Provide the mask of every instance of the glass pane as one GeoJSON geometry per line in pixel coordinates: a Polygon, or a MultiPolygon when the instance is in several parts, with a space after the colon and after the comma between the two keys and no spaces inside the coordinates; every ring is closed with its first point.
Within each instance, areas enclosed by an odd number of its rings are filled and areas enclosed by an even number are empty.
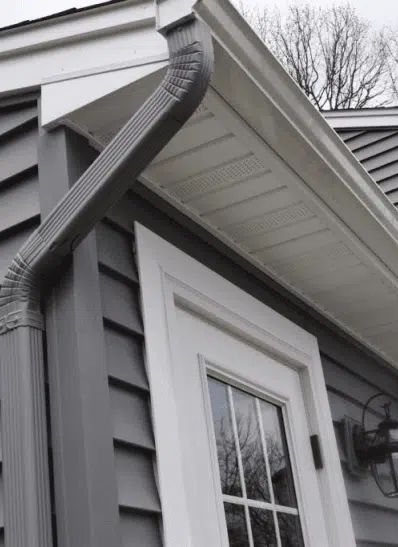
{"type": "Polygon", "coordinates": [[[244,478],[246,486],[247,498],[255,500],[270,501],[270,495],[265,461],[261,442],[260,431],[255,408],[255,398],[237,389],[233,389],[233,396],[240,448],[244,473],[244,478]]]}
{"type": "Polygon", "coordinates": [[[371,464],[372,473],[374,474],[376,479],[379,486],[385,494],[390,494],[396,491],[398,486],[397,477],[398,479],[398,460],[391,456],[385,463],[377,464],[371,464]]]}
{"type": "MultiPolygon", "coordinates": [[[[397,492],[398,490],[398,453],[394,453],[390,455],[392,456],[391,457],[392,479],[394,487],[394,491],[397,492]]],[[[393,430],[390,430],[390,442],[394,443],[398,443],[398,428],[397,428],[393,430]]]]}
{"type": "Polygon", "coordinates": [[[304,544],[301,529],[299,518],[298,516],[289,514],[282,513],[278,513],[277,515],[280,534],[281,542],[281,547],[304,547],[304,544]]]}
{"type": "Polygon", "coordinates": [[[212,410],[218,457],[222,491],[226,495],[241,496],[242,494],[236,449],[232,426],[231,416],[228,402],[227,389],[226,384],[210,378],[209,377],[208,381],[212,410]]]}
{"type": "Polygon", "coordinates": [[[254,547],[277,547],[277,543],[275,529],[273,513],[270,511],[258,509],[249,508],[254,545],[254,547]]]}
{"type": "Polygon", "coordinates": [[[391,429],[389,433],[389,438],[390,442],[398,442],[398,428],[394,429],[391,429]]]}
{"type": "Polygon", "coordinates": [[[260,406],[270,468],[271,476],[275,499],[275,503],[286,506],[296,507],[297,505],[291,468],[288,453],[284,429],[282,412],[280,408],[264,401],[260,401],[260,406]]]}
{"type": "Polygon", "coordinates": [[[224,503],[224,506],[230,547],[249,547],[248,535],[245,516],[244,508],[245,507],[229,503],[224,503]]]}

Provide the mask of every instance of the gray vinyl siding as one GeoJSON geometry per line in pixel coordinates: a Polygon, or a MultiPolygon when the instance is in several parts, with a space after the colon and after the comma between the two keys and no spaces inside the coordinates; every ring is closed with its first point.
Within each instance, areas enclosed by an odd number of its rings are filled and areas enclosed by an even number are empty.
{"type": "MultiPolygon", "coordinates": [[[[336,362],[327,355],[323,353],[322,360],[332,414],[342,463],[350,509],[358,545],[370,544],[375,546],[398,545],[397,527],[398,513],[398,505],[397,500],[385,498],[379,491],[371,475],[359,480],[351,476],[347,470],[343,439],[343,432],[340,424],[343,417],[348,416],[360,422],[362,414],[362,407],[368,398],[383,387],[377,383],[377,371],[364,378],[353,372],[342,361],[336,362]]],[[[381,420],[381,415],[373,414],[374,424],[381,420]]]]}
{"type": "Polygon", "coordinates": [[[155,448],[150,412],[149,388],[144,365],[144,336],[139,303],[139,284],[132,251],[132,230],[127,230],[108,220],[104,220],[97,228],[97,237],[106,357],[112,417],[114,454],[122,541],[124,547],[135,545],[144,545],[148,547],[161,547],[160,522],[160,501],[156,483],[154,466],[155,448]]]}
{"type": "Polygon", "coordinates": [[[37,102],[30,102],[0,107],[0,284],[16,252],[25,240],[39,223],[40,219],[40,205],[38,181],[38,154],[37,149],[38,127],[38,115],[37,102]]]}
{"type": "MultiPolygon", "coordinates": [[[[37,101],[31,98],[26,100],[17,100],[14,105],[12,100],[7,101],[7,106],[0,105],[0,285],[11,262],[19,248],[39,224],[40,220],[40,205],[38,181],[38,155],[37,151],[38,129],[38,114],[37,101]]],[[[4,544],[4,533],[2,468],[0,465],[0,547],[4,544]]],[[[1,446],[0,448],[0,462],[1,460],[1,446]]]]}
{"type": "Polygon", "coordinates": [[[398,129],[378,129],[373,129],[352,131],[342,130],[337,131],[346,144],[356,157],[394,204],[398,205],[398,129]]]}
{"type": "Polygon", "coordinates": [[[132,224],[136,220],[268,305],[314,334],[318,339],[349,501],[358,546],[389,547],[398,546],[397,520],[398,516],[398,502],[383,497],[370,477],[361,480],[351,477],[347,471],[340,422],[345,415],[360,420],[362,406],[369,396],[382,389],[393,395],[398,395],[398,375],[338,332],[323,324],[319,319],[285,294],[281,294],[273,282],[250,273],[250,267],[209,236],[204,240],[196,234],[205,235],[199,229],[163,203],[160,210],[154,206],[160,203],[158,198],[139,185],[136,190],[147,199],[133,193],[117,205],[97,230],[103,302],[105,334],[109,372],[109,383],[113,407],[115,459],[119,488],[120,513],[125,546],[144,544],[150,546],[160,546],[159,525],[160,505],[152,463],[155,453],[149,410],[149,396],[142,351],[144,340],[139,305],[139,286],[133,260],[132,245],[133,239],[132,224]],[[174,220],[182,220],[183,226],[174,220]]]}

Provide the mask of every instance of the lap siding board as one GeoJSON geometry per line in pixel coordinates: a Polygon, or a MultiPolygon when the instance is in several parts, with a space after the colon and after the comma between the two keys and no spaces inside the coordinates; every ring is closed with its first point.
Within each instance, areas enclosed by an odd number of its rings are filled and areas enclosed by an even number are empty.
{"type": "Polygon", "coordinates": [[[150,414],[149,388],[146,376],[144,361],[144,340],[142,323],[139,305],[139,284],[132,251],[133,232],[122,229],[108,220],[104,220],[97,228],[97,242],[102,296],[107,365],[112,414],[116,477],[118,488],[120,519],[122,540],[125,547],[141,544],[150,547],[161,547],[160,522],[161,510],[154,469],[155,447],[150,414]]]}
{"type": "MultiPolygon", "coordinates": [[[[130,200],[128,196],[112,210],[106,222],[99,231],[99,255],[106,247],[112,250],[113,257],[107,260],[103,254],[102,264],[113,264],[114,269],[120,267],[118,282],[125,276],[125,287],[129,286],[131,292],[138,291],[137,281],[131,277],[131,272],[126,275],[126,264],[128,256],[132,257],[132,240],[131,225],[137,220],[184,251],[236,284],[242,286],[252,294],[318,337],[329,396],[344,473],[348,497],[358,545],[398,545],[398,537],[396,533],[396,520],[398,516],[398,507],[395,500],[388,500],[383,497],[370,477],[360,481],[350,476],[346,469],[344,449],[338,422],[346,415],[356,419],[360,418],[361,408],[368,396],[381,389],[388,389],[392,395],[398,386],[398,374],[384,367],[360,349],[342,337],[321,325],[303,312],[299,313],[289,302],[283,300],[280,306],[269,303],[271,292],[255,278],[247,274],[243,282],[242,269],[221,255],[213,248],[163,214],[149,203],[137,195],[132,195],[130,200]],[[126,240],[121,244],[120,233],[125,233],[126,240]],[[109,244],[114,236],[115,246],[109,244]],[[119,241],[116,254],[116,241],[119,241]],[[129,238],[130,246],[125,243],[129,238]]],[[[138,382],[142,390],[143,368],[137,373],[136,356],[134,362],[134,372],[121,372],[128,367],[120,364],[120,376],[134,376],[133,382],[138,382]]],[[[126,318],[126,325],[117,324],[117,328],[123,328],[123,336],[137,336],[141,334],[131,331],[131,319],[126,318]]],[[[147,438],[140,429],[149,423],[141,420],[135,424],[136,434],[141,440],[147,438]]],[[[152,485],[148,476],[141,504],[148,503],[148,493],[152,485]]],[[[114,339],[114,333],[109,334],[116,324],[106,323],[107,340],[114,339]]],[[[129,302],[138,303],[138,297],[136,292],[129,302]]],[[[102,286],[109,289],[113,283],[106,283],[102,286]]],[[[127,357],[127,351],[120,349],[123,353],[127,357]]],[[[114,291],[116,296],[123,291],[114,291]]],[[[128,347],[125,339],[123,345],[128,347]]]]}
{"type": "MultiPolygon", "coordinates": [[[[0,284],[17,251],[38,225],[40,221],[40,206],[38,176],[38,108],[36,99],[31,97],[21,101],[19,100],[13,105],[12,100],[8,101],[6,106],[2,106],[0,100],[0,284]]],[[[4,545],[4,525],[3,472],[0,464],[0,547],[4,545]]],[[[1,445],[0,447],[0,463],[2,456],[1,445]]]]}

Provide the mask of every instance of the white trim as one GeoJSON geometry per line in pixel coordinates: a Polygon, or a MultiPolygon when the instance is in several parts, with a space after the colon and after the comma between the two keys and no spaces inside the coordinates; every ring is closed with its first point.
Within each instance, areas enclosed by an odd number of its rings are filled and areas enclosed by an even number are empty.
{"type": "Polygon", "coordinates": [[[350,110],[328,111],[321,112],[330,125],[336,129],[343,129],[392,128],[398,128],[398,108],[374,108],[372,109],[361,109],[357,111],[350,110]]]}
{"type": "Polygon", "coordinates": [[[144,57],[139,59],[135,59],[115,64],[96,67],[82,71],[65,75],[64,74],[46,78],[44,78],[42,83],[45,84],[58,83],[66,80],[70,80],[107,73],[108,72],[117,72],[126,69],[152,65],[163,65],[168,64],[169,56],[163,53],[162,54],[149,57],[144,57]]]}
{"type": "Polygon", "coordinates": [[[135,28],[139,22],[154,18],[154,7],[152,2],[137,4],[137,0],[133,0],[117,4],[98,6],[97,8],[52,18],[7,30],[1,31],[0,50],[0,59],[5,58],[12,54],[29,54],[38,49],[60,46],[75,41],[111,32],[112,34],[127,28],[135,28]]]}
{"type": "MultiPolygon", "coordinates": [[[[373,257],[385,265],[385,271],[389,270],[398,278],[398,218],[396,209],[349,150],[324,118],[314,107],[272,54],[235,9],[227,0],[201,0],[196,7],[197,13],[210,27],[216,39],[263,95],[267,102],[273,104],[275,117],[259,136],[284,159],[286,163],[325,204],[337,215],[345,229],[351,231],[364,242],[373,257]],[[290,129],[287,134],[294,135],[297,149],[301,144],[310,148],[314,156],[311,162],[297,161],[294,166],[288,155],[294,154],[294,149],[282,150],[275,136],[274,126],[278,124],[277,115],[290,129]]],[[[256,126],[255,120],[245,119],[247,124],[256,126]]]]}
{"type": "MultiPolygon", "coordinates": [[[[162,57],[169,58],[166,40],[155,29],[155,8],[153,0],[139,2],[132,0],[54,18],[1,32],[0,47],[0,69],[2,76],[0,83],[0,95],[38,88],[44,83],[108,72],[134,66],[144,58],[162,57]]],[[[63,96],[63,102],[67,104],[67,96],[63,96]]]]}
{"type": "Polygon", "coordinates": [[[169,28],[178,21],[181,21],[190,17],[193,13],[193,6],[196,0],[166,0],[160,1],[154,0],[156,7],[156,29],[163,33],[168,28],[169,28]]]}
{"type": "Polygon", "coordinates": [[[41,122],[43,127],[49,129],[61,123],[67,124],[79,116],[79,110],[91,105],[94,101],[103,99],[115,92],[147,77],[168,65],[168,59],[154,61],[152,57],[148,62],[142,60],[137,64],[133,61],[129,63],[131,66],[127,68],[107,67],[107,70],[95,71],[89,75],[71,75],[43,84],[41,98],[42,111],[41,122]],[[67,100],[60,101],[59,97],[67,97],[67,100]]]}
{"type": "Polygon", "coordinates": [[[271,353],[300,372],[311,432],[319,435],[323,450],[325,467],[318,474],[327,518],[329,547],[355,547],[355,542],[349,510],[317,342],[314,337],[161,239],[137,223],[135,227],[146,339],[148,373],[151,388],[155,433],[158,455],[159,482],[163,507],[166,547],[173,545],[184,547],[192,544],[187,510],[181,502],[185,497],[185,488],[181,473],[181,459],[176,402],[173,398],[172,355],[177,355],[173,340],[177,340],[172,330],[174,302],[178,301],[209,318],[213,318],[227,326],[230,331],[244,332],[248,339],[271,353]]]}

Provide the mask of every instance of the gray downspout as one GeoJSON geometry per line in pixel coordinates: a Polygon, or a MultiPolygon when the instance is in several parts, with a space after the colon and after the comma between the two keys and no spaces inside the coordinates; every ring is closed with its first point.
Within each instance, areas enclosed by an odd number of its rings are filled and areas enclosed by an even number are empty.
{"type": "Polygon", "coordinates": [[[43,337],[44,323],[41,311],[42,289],[61,262],[84,238],[113,205],[117,203],[129,187],[189,118],[201,102],[208,86],[213,66],[213,52],[210,31],[193,16],[189,21],[185,20],[168,29],[166,35],[170,56],[169,65],[165,78],[144,104],[120,131],[31,236],[16,255],[9,269],[0,292],[0,357],[1,361],[0,384],[3,460],[5,546],[10,547],[50,547],[52,543],[46,421],[43,372],[43,337]]]}

